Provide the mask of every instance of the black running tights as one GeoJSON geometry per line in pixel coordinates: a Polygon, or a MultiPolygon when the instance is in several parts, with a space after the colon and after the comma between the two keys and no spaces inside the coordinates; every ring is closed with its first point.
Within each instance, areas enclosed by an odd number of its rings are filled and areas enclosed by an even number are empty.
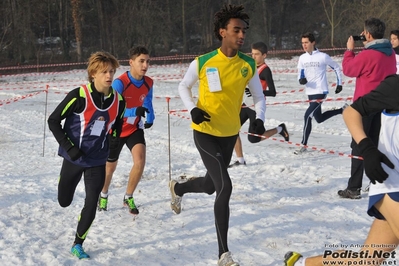
{"type": "Polygon", "coordinates": [[[58,201],[61,207],[67,207],[71,204],[77,186],[80,181],[83,173],[84,175],[84,181],[86,196],[84,206],[80,215],[74,242],[79,244],[83,243],[96,214],[98,198],[104,184],[105,178],[105,165],[86,168],[76,165],[64,159],[62,165],[58,187],[58,201]]]}
{"type": "Polygon", "coordinates": [[[194,141],[207,171],[205,177],[197,178],[185,183],[180,184],[175,187],[175,192],[181,196],[185,193],[191,192],[196,193],[201,193],[213,194],[216,190],[216,195],[214,205],[214,210],[215,224],[219,249],[219,256],[228,251],[227,238],[229,223],[229,202],[232,191],[232,183],[227,170],[227,167],[230,162],[237,137],[237,135],[229,137],[218,137],[196,131],[194,131],[194,141]]]}

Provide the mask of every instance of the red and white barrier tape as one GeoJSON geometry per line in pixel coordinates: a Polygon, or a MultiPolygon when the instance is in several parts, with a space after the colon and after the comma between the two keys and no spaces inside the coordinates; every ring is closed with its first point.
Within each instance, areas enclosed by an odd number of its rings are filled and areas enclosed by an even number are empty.
{"type": "Polygon", "coordinates": [[[268,138],[262,135],[259,135],[247,132],[240,132],[249,135],[251,135],[266,139],[270,139],[274,141],[278,141],[279,142],[297,146],[300,147],[305,147],[305,148],[317,151],[322,152],[333,155],[337,155],[339,156],[346,157],[363,160],[363,158],[359,156],[355,156],[350,154],[346,154],[342,152],[332,151],[334,150],[328,150],[323,148],[319,148],[314,146],[307,146],[300,143],[294,143],[290,141],[286,141],[281,139],[273,138],[275,137],[270,137],[268,138]]]}
{"type": "Polygon", "coordinates": [[[23,99],[27,99],[26,98],[34,96],[40,93],[45,91],[46,90],[42,90],[40,91],[26,95],[20,96],[14,98],[3,100],[0,101],[0,106],[7,104],[9,104],[23,99]]]}
{"type": "Polygon", "coordinates": [[[305,103],[314,102],[324,102],[341,101],[350,101],[354,98],[350,96],[351,97],[342,98],[344,97],[335,98],[331,98],[320,100],[298,100],[294,101],[276,102],[272,103],[268,102],[267,104],[268,106],[272,105],[289,104],[305,103]]]}
{"type": "MultiPolygon", "coordinates": [[[[69,66],[83,66],[87,65],[87,62],[73,62],[71,63],[45,64],[29,65],[21,65],[5,67],[0,67],[0,71],[9,70],[37,69],[42,68],[56,67],[69,66]]],[[[199,55],[173,55],[169,56],[153,57],[151,59],[152,62],[160,61],[177,60],[192,60],[199,55]]],[[[286,54],[290,53],[299,54],[303,53],[302,49],[293,49],[289,50],[270,50],[268,55],[286,54]]],[[[326,48],[324,49],[318,49],[321,51],[345,51],[347,48],[326,48]]],[[[125,59],[123,60],[119,60],[120,63],[126,63],[130,60],[125,59]]],[[[338,57],[338,56],[343,57],[343,53],[335,56],[338,57]]],[[[360,49],[359,47],[354,49],[360,49]]]]}
{"type": "MultiPolygon", "coordinates": [[[[317,151],[333,155],[337,155],[337,156],[353,158],[363,160],[363,158],[359,156],[355,156],[341,152],[334,151],[332,150],[328,150],[323,148],[319,148],[314,146],[305,146],[306,148],[317,151]]],[[[268,138],[262,135],[252,134],[254,133],[244,132],[240,131],[240,133],[256,136],[262,138],[271,140],[296,146],[300,147],[304,146],[300,143],[295,143],[290,141],[286,141],[282,139],[271,137],[268,138]]],[[[178,114],[178,112],[187,112],[187,110],[171,110],[169,113],[180,118],[186,119],[191,121],[191,118],[188,117],[183,115],[178,114]]]]}

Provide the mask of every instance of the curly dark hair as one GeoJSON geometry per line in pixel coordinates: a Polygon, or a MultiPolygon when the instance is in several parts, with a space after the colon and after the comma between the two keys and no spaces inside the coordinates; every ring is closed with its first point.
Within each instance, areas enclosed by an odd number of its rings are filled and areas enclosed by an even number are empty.
{"type": "Polygon", "coordinates": [[[215,13],[214,20],[214,33],[217,39],[220,41],[224,38],[219,34],[219,29],[226,29],[227,25],[228,24],[230,19],[235,18],[237,18],[243,20],[249,27],[249,17],[247,13],[243,12],[244,8],[242,5],[237,5],[225,4],[222,9],[215,13]]]}

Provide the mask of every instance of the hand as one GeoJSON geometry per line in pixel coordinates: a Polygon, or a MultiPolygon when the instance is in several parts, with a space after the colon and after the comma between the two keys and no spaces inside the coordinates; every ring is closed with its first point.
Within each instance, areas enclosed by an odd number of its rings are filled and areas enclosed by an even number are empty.
{"type": "Polygon", "coordinates": [[[245,88],[245,92],[247,96],[248,97],[252,97],[252,95],[249,89],[250,88],[245,88]]]}
{"type": "Polygon", "coordinates": [[[84,155],[84,154],[80,149],[75,146],[72,146],[67,152],[67,153],[72,161],[75,161],[84,155]]]}
{"type": "Polygon", "coordinates": [[[192,118],[192,120],[195,124],[199,125],[201,123],[205,121],[208,121],[209,123],[211,116],[206,112],[197,107],[196,107],[192,109],[190,113],[192,118]]]}
{"type": "Polygon", "coordinates": [[[149,113],[149,110],[147,108],[140,106],[136,108],[136,116],[145,117],[145,113],[149,113]]]}
{"type": "Polygon", "coordinates": [[[150,128],[153,124],[154,123],[149,123],[145,122],[144,125],[145,130],[146,129],[150,128]]]}
{"type": "Polygon", "coordinates": [[[383,163],[389,167],[389,168],[394,169],[393,163],[389,160],[385,154],[381,153],[369,138],[365,138],[358,143],[358,147],[363,158],[364,162],[364,168],[367,176],[374,185],[377,182],[382,183],[388,178],[388,174],[383,170],[381,163],[383,163]]]}
{"type": "MultiPolygon", "coordinates": [[[[261,119],[257,119],[251,123],[249,129],[249,133],[260,135],[262,135],[265,131],[264,123],[261,119]]],[[[254,143],[260,142],[261,141],[261,137],[250,135],[248,135],[248,138],[249,142],[254,143]]]]}
{"type": "Polygon", "coordinates": [[[355,46],[355,42],[352,36],[349,36],[348,40],[347,41],[347,49],[351,51],[353,51],[355,46]]]}
{"type": "Polygon", "coordinates": [[[342,89],[342,85],[337,85],[335,92],[337,94],[341,92],[343,88],[342,89]]]}
{"type": "Polygon", "coordinates": [[[260,119],[259,118],[255,120],[252,124],[253,130],[255,134],[261,135],[266,131],[264,126],[264,122],[260,119]]]}
{"type": "Polygon", "coordinates": [[[300,77],[299,82],[301,85],[305,85],[307,83],[307,79],[305,78],[301,78],[300,77]]]}
{"type": "Polygon", "coordinates": [[[109,143],[109,149],[112,150],[117,149],[119,146],[120,138],[118,137],[114,137],[116,136],[109,135],[109,139],[108,137],[109,143]]]}

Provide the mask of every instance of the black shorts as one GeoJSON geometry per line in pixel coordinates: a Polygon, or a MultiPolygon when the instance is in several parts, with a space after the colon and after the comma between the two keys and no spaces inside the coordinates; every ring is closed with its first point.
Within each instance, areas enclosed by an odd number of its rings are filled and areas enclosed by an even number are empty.
{"type": "Polygon", "coordinates": [[[240,120],[241,126],[249,119],[250,121],[250,125],[256,118],[256,112],[252,109],[249,106],[248,108],[244,102],[241,107],[240,114],[240,120]]]}
{"type": "Polygon", "coordinates": [[[136,144],[142,144],[146,145],[145,139],[144,136],[144,130],[142,129],[137,129],[137,130],[127,137],[121,137],[119,142],[119,146],[115,149],[110,149],[110,152],[107,161],[110,162],[114,162],[118,160],[122,149],[125,144],[129,149],[130,152],[136,144]]]}

